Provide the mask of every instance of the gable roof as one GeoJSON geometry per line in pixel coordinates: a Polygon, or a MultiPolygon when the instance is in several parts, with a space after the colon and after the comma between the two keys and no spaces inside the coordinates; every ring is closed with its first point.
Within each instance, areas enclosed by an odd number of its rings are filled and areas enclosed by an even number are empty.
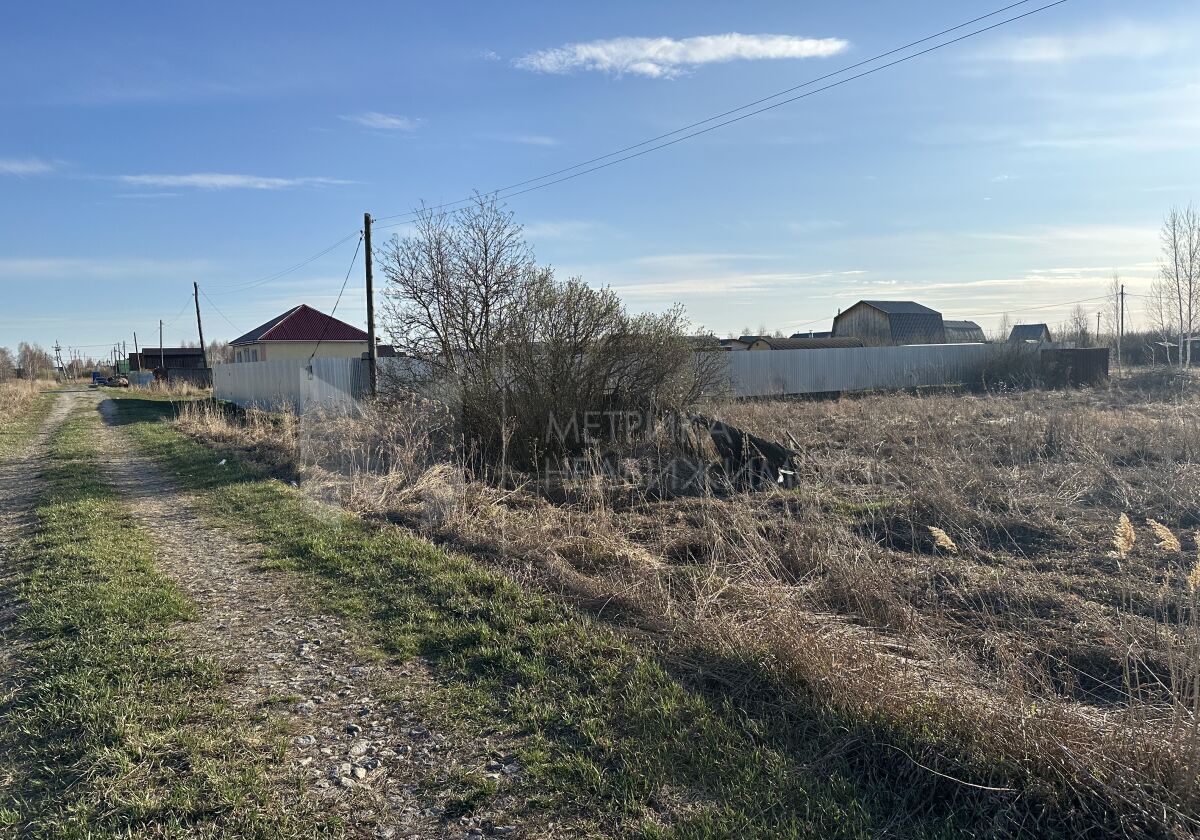
{"type": "Polygon", "coordinates": [[[368,337],[366,332],[352,325],[325,314],[302,303],[230,342],[234,346],[243,345],[266,341],[298,341],[303,342],[322,341],[367,341],[368,337]]]}
{"type": "Polygon", "coordinates": [[[943,320],[943,324],[946,335],[947,342],[953,343],[957,341],[962,343],[973,342],[985,342],[986,338],[982,328],[975,322],[968,320],[943,320]]]}
{"type": "Polygon", "coordinates": [[[938,312],[913,301],[862,300],[860,302],[888,314],[909,314],[938,315],[938,312]]]}
{"type": "Polygon", "coordinates": [[[1051,340],[1048,324],[1042,323],[1034,324],[1019,324],[1013,326],[1008,341],[1047,341],[1051,340]]]}

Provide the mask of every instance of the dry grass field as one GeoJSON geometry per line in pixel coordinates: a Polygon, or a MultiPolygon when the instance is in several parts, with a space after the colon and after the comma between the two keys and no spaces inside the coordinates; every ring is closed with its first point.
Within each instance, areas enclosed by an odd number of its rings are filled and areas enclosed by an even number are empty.
{"type": "MultiPolygon", "coordinates": [[[[705,412],[757,435],[797,447],[795,487],[751,493],[709,493],[665,499],[633,481],[596,477],[558,483],[550,494],[535,475],[480,482],[443,446],[448,420],[425,403],[369,409],[360,418],[236,415],[210,403],[192,403],[176,422],[182,430],[209,443],[236,449],[330,501],[414,528],[430,538],[486,558],[526,585],[550,591],[659,646],[744,706],[802,704],[844,721],[869,721],[894,734],[887,744],[912,769],[1013,801],[1013,812],[1054,808],[1081,824],[1137,835],[1189,836],[1200,830],[1200,717],[1200,593],[1200,394],[1193,381],[1147,370],[1097,390],[931,395],[880,394],[826,401],[747,402],[709,406],[705,412]]],[[[648,475],[672,448],[666,443],[621,454],[648,475]]]]}

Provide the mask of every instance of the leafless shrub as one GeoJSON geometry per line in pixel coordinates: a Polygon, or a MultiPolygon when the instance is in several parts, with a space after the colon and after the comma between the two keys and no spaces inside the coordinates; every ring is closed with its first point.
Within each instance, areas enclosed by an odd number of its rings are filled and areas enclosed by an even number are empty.
{"type": "Polygon", "coordinates": [[[434,389],[454,393],[448,401],[459,415],[463,437],[489,461],[530,465],[543,453],[580,453],[589,445],[580,423],[590,413],[621,412],[644,417],[689,406],[708,385],[708,365],[698,364],[686,335],[689,324],[680,308],[660,314],[630,315],[612,290],[591,288],[579,278],[558,281],[550,268],[538,266],[517,222],[494,199],[477,196],[473,204],[452,213],[428,209],[417,210],[414,235],[394,239],[378,253],[378,264],[386,279],[384,321],[394,343],[415,362],[409,368],[416,391],[428,393],[434,389]]]}

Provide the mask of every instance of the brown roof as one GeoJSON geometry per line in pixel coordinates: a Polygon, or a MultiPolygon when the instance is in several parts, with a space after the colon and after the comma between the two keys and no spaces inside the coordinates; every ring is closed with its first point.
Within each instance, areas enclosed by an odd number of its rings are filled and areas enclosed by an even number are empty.
{"type": "Polygon", "coordinates": [[[367,333],[359,328],[302,304],[272,319],[231,342],[235,346],[267,341],[368,341],[367,333]]]}

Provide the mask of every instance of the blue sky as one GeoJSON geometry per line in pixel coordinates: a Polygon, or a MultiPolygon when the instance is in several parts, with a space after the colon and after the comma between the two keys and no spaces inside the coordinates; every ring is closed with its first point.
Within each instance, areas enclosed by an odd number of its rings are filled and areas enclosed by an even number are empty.
{"type": "MultiPolygon", "coordinates": [[[[0,43],[0,346],[27,340],[81,347],[122,340],[155,343],[158,318],[168,319],[167,343],[192,338],[191,282],[206,290],[206,337],[230,338],[298,302],[331,308],[353,252],[353,240],[286,277],[242,291],[229,289],[291,266],[359,228],[364,210],[380,217],[508,184],[579,162],[794,85],[992,10],[1002,1],[869,3],[383,3],[357,9],[325,3],[27,3],[5,10],[0,43]]],[[[1012,25],[650,155],[510,200],[541,260],[596,285],[610,284],[637,310],[683,303],[696,321],[714,330],[825,328],[834,312],[860,298],[913,298],[959,318],[1061,321],[1071,306],[1032,308],[1100,295],[1114,268],[1139,292],[1156,270],[1158,224],[1170,205],[1200,198],[1200,8],[1193,2],[1071,1],[1012,25]]],[[[365,321],[359,264],[338,313],[354,323],[365,321]]]]}

